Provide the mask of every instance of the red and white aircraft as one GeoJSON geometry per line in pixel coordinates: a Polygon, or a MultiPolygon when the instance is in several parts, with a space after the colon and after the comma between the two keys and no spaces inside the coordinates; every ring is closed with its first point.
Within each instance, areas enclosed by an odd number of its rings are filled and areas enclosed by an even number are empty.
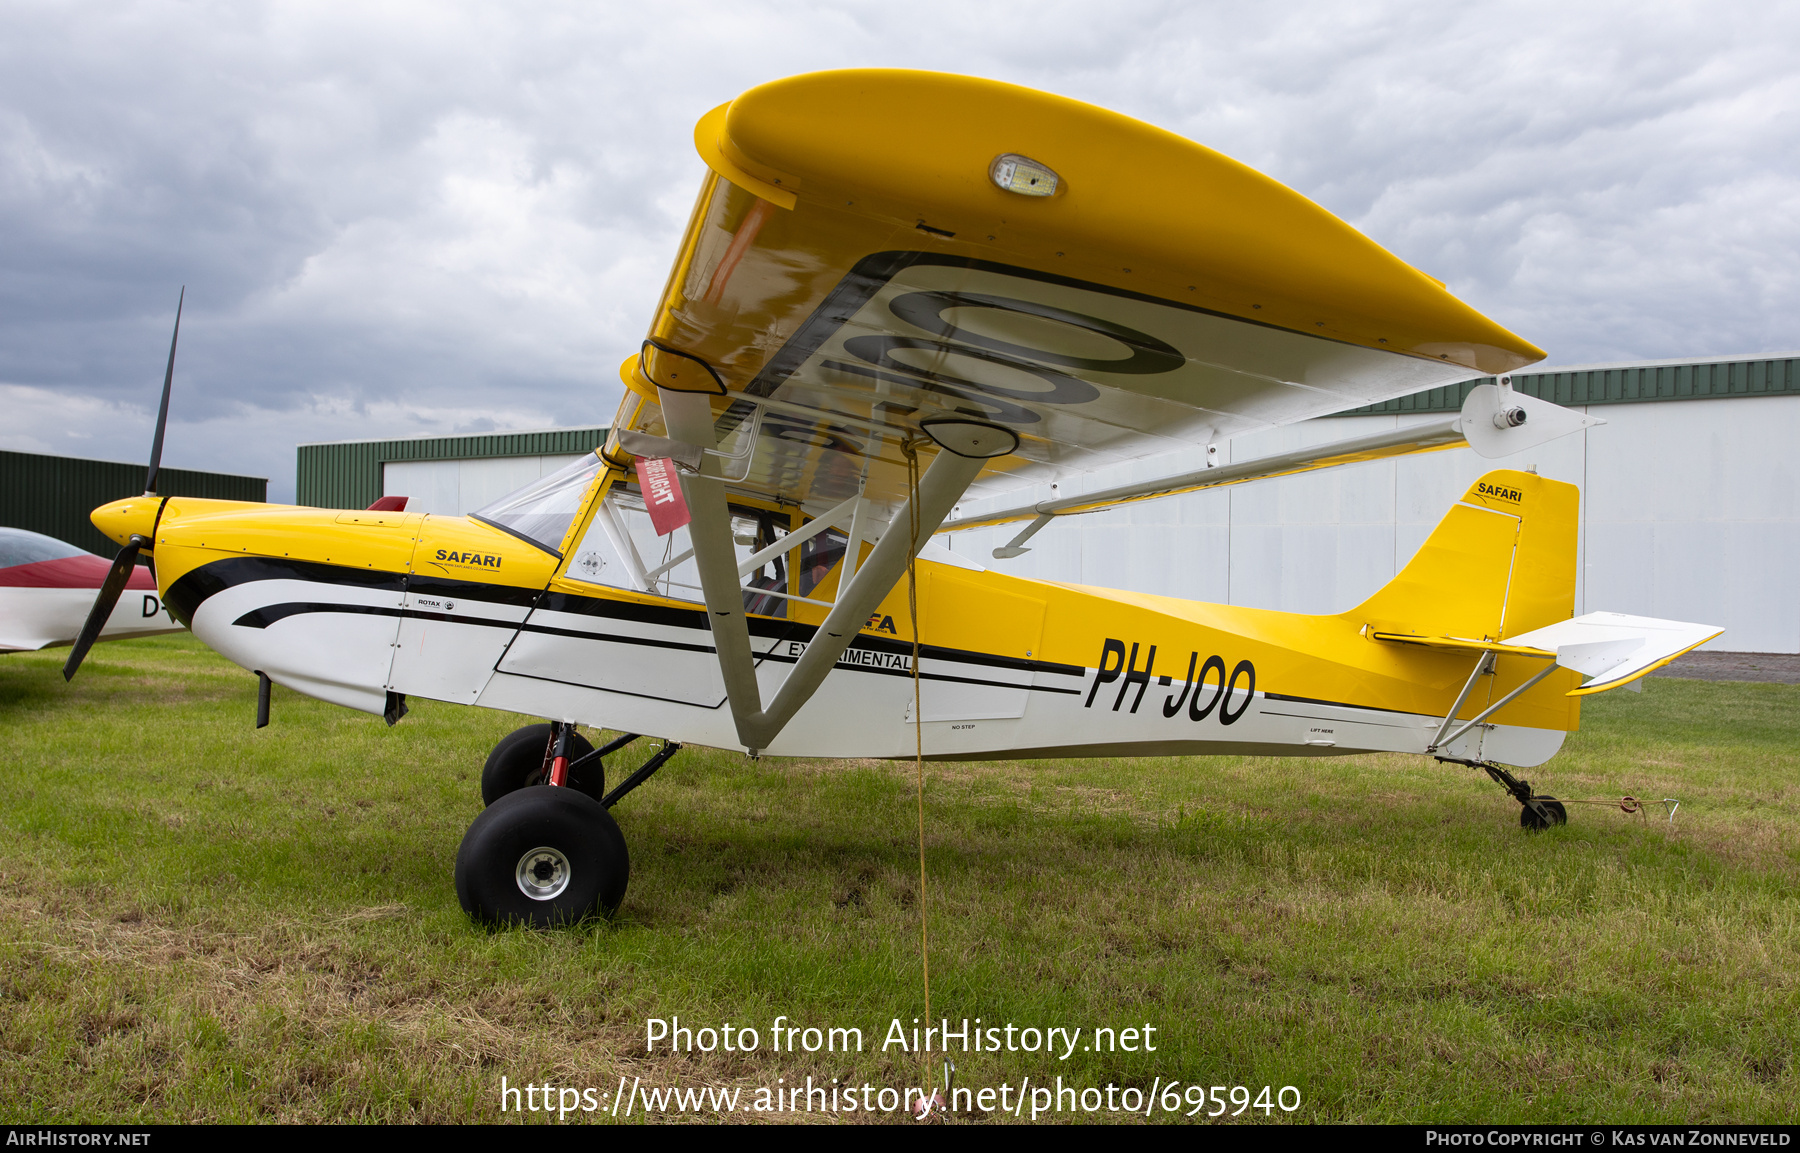
{"type": "MultiPolygon", "coordinates": [[[[0,527],[0,652],[24,651],[74,643],[111,569],[112,562],[51,537],[21,529],[0,527]]],[[[98,634],[99,641],[184,631],[163,609],[154,577],[147,568],[134,566],[125,582],[124,591],[98,634]]]]}

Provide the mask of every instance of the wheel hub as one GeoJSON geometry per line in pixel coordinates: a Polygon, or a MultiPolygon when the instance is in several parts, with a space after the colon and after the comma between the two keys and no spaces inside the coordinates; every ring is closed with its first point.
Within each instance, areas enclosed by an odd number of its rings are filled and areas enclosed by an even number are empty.
{"type": "Polygon", "coordinates": [[[516,883],[521,893],[534,901],[551,901],[566,890],[571,880],[570,862],[563,852],[553,847],[541,846],[528,851],[519,859],[515,872],[516,883]]]}

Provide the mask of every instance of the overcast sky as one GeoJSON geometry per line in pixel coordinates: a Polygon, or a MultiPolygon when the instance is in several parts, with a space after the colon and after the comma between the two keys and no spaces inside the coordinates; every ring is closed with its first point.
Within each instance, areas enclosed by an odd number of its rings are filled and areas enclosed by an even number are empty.
{"type": "Polygon", "coordinates": [[[1294,186],[1548,352],[1553,363],[1788,351],[1800,346],[1800,8],[1790,4],[1292,2],[1278,5],[1132,2],[684,3],[44,3],[4,0],[0,31],[0,449],[144,460],[177,292],[188,289],[166,465],[268,476],[271,500],[292,499],[297,442],[606,423],[618,402],[617,363],[639,343],[703,172],[690,140],[694,120],[747,87],[796,72],[850,66],[903,66],[991,76],[1108,106],[1210,145],[1294,186]]]}

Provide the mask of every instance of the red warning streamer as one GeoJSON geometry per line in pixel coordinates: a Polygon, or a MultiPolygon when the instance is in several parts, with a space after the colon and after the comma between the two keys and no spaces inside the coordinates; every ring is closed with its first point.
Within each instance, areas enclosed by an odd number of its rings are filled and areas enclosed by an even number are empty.
{"type": "Polygon", "coordinates": [[[674,461],[668,458],[645,459],[640,457],[634,465],[647,510],[658,535],[666,535],[690,522],[691,514],[686,502],[674,461]]]}

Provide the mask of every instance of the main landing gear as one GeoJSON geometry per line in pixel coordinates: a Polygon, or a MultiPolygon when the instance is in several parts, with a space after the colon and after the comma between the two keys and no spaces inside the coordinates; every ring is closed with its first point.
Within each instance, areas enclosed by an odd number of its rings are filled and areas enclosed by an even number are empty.
{"type": "Polygon", "coordinates": [[[1462,764],[1481,769],[1521,804],[1520,824],[1523,829],[1534,832],[1567,823],[1567,813],[1564,805],[1552,796],[1534,794],[1528,781],[1515,777],[1504,767],[1493,762],[1460,760],[1452,758],[1438,757],[1439,762],[1462,764]]]}
{"type": "Polygon", "coordinates": [[[610,916],[623,900],[629,877],[629,858],[624,838],[608,809],[650,777],[682,747],[669,741],[613,791],[606,793],[603,757],[639,738],[626,734],[597,750],[568,723],[530,725],[504,737],[490,754],[482,774],[483,811],[470,826],[457,853],[454,882],[462,907],[473,919],[491,925],[524,924],[538,929],[574,923],[595,914],[610,916]]]}

